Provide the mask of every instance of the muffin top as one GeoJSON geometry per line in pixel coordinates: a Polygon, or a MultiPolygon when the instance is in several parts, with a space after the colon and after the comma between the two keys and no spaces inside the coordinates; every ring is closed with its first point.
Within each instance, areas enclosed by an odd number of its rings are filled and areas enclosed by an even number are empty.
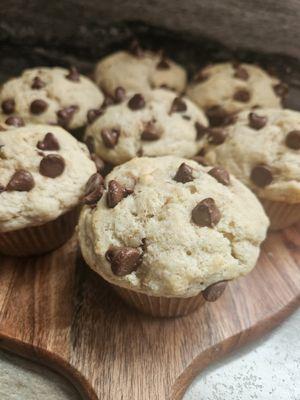
{"type": "Polygon", "coordinates": [[[62,128],[46,125],[28,125],[28,126],[0,132],[0,231],[9,231],[42,224],[58,217],[78,204],[84,192],[86,183],[92,174],[96,172],[95,164],[91,160],[86,146],[78,141],[62,128]]]}
{"type": "Polygon", "coordinates": [[[256,196],[234,177],[228,175],[225,170],[202,166],[193,161],[171,156],[154,158],[136,158],[114,169],[106,178],[105,183],[106,189],[101,199],[97,202],[96,187],[88,189],[88,201],[92,206],[85,206],[80,217],[79,236],[83,255],[90,267],[111,283],[155,296],[174,297],[189,297],[195,295],[216,282],[233,279],[250,271],[254,266],[258,257],[260,244],[265,238],[268,225],[268,220],[256,196]]]}
{"type": "Polygon", "coordinates": [[[222,165],[256,193],[259,197],[274,201],[280,201],[293,204],[300,202],[300,112],[284,109],[263,109],[252,111],[245,111],[239,114],[237,121],[234,125],[224,128],[224,134],[225,140],[223,144],[216,146],[210,146],[206,151],[205,159],[212,164],[222,165]]]}
{"type": "Polygon", "coordinates": [[[284,87],[277,78],[272,77],[259,67],[254,65],[244,64],[221,63],[210,65],[198,72],[194,80],[188,87],[187,94],[197,105],[205,110],[212,126],[225,125],[232,122],[232,118],[234,113],[247,109],[265,107],[270,107],[281,108],[281,97],[284,93],[284,87]]]}
{"type": "Polygon", "coordinates": [[[57,124],[70,129],[75,129],[86,125],[87,121],[87,114],[90,109],[94,109],[100,107],[103,102],[104,97],[98,88],[91,80],[84,76],[79,74],[74,67],[69,70],[57,67],[54,68],[42,67],[25,70],[20,77],[11,79],[4,83],[0,91],[0,102],[3,114],[8,117],[17,116],[22,117],[25,122],[48,124],[57,124]]]}
{"type": "Polygon", "coordinates": [[[95,80],[100,87],[109,95],[113,97],[117,88],[122,87],[128,91],[138,92],[161,87],[169,88],[179,93],[183,92],[186,86],[186,71],[180,66],[174,62],[161,56],[161,54],[141,51],[133,52],[120,51],[108,56],[100,61],[97,65],[95,71],[95,80]]]}
{"type": "Polygon", "coordinates": [[[162,89],[155,89],[145,92],[132,94],[124,95],[120,104],[110,106],[98,116],[94,122],[87,127],[85,138],[89,141],[93,140],[96,153],[106,161],[116,165],[121,164],[139,155],[150,156],[173,155],[188,157],[194,156],[203,145],[205,129],[207,121],[202,111],[189,100],[185,98],[178,97],[173,92],[162,89]]]}

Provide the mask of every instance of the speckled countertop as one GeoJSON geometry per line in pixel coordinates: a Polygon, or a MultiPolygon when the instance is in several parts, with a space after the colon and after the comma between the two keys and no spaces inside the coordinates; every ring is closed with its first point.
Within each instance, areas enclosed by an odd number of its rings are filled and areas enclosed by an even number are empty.
{"type": "MultiPolygon", "coordinates": [[[[300,309],[274,331],[262,340],[239,351],[227,358],[213,365],[200,375],[191,386],[184,397],[184,400],[292,400],[300,400],[300,309]]],[[[45,368],[4,352],[0,352],[0,400],[77,400],[81,399],[69,382],[45,368]]]]}

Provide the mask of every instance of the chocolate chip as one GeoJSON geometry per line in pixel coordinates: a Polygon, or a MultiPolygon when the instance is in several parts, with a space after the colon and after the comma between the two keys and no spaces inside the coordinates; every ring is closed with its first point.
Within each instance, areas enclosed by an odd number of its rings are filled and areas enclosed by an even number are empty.
{"type": "Polygon", "coordinates": [[[249,75],[248,71],[244,68],[240,66],[238,66],[235,70],[234,77],[245,81],[249,79],[249,75]]]}
{"type": "Polygon", "coordinates": [[[185,163],[182,163],[178,169],[173,179],[178,182],[185,183],[192,181],[193,181],[193,170],[190,166],[185,163]]]}
{"type": "Polygon", "coordinates": [[[192,211],[192,219],[194,223],[201,227],[212,227],[216,225],[220,220],[221,218],[221,214],[215,203],[215,201],[211,198],[206,198],[197,204],[197,205],[192,211]]]}
{"type": "Polygon", "coordinates": [[[91,154],[95,153],[95,142],[93,137],[91,136],[87,136],[85,140],[85,144],[86,144],[90,153],[91,154]]]}
{"type": "Polygon", "coordinates": [[[108,183],[107,202],[107,206],[110,208],[114,208],[125,196],[126,198],[126,193],[124,187],[114,180],[112,180],[108,183]]]}
{"type": "Polygon", "coordinates": [[[128,102],[128,106],[131,110],[136,111],[134,110],[139,110],[144,108],[146,103],[144,97],[140,94],[135,94],[128,102]]]}
{"type": "Polygon", "coordinates": [[[124,88],[120,86],[116,88],[114,94],[114,100],[116,104],[122,103],[125,100],[126,96],[126,92],[124,88]]]}
{"type": "Polygon", "coordinates": [[[21,117],[13,116],[9,116],[5,121],[6,124],[11,126],[20,127],[24,126],[25,124],[22,118],[21,117]]]}
{"type": "Polygon", "coordinates": [[[40,89],[42,88],[47,84],[43,81],[42,81],[40,77],[37,76],[33,79],[31,87],[33,89],[40,89]]]}
{"type": "Polygon", "coordinates": [[[208,166],[208,164],[204,157],[200,155],[197,155],[193,157],[190,159],[196,162],[201,165],[206,166],[208,166]]]}
{"type": "Polygon", "coordinates": [[[263,128],[267,123],[268,119],[266,116],[261,116],[253,112],[250,112],[248,116],[249,122],[249,126],[254,129],[258,130],[263,128]]]}
{"type": "Polygon", "coordinates": [[[203,147],[198,151],[197,156],[199,155],[200,156],[205,156],[206,152],[206,149],[203,147]]]}
{"type": "Polygon", "coordinates": [[[218,166],[213,168],[207,173],[209,174],[213,177],[220,183],[226,186],[228,186],[230,183],[230,178],[229,173],[223,168],[218,166]]]}
{"type": "Polygon", "coordinates": [[[8,99],[7,99],[2,102],[1,106],[4,114],[12,114],[15,110],[15,100],[12,98],[8,99]]]}
{"type": "Polygon", "coordinates": [[[226,139],[227,134],[225,130],[226,129],[218,128],[210,128],[208,131],[208,142],[215,145],[219,145],[224,143],[226,139]]]}
{"type": "Polygon", "coordinates": [[[249,101],[251,96],[249,91],[246,89],[238,89],[234,94],[233,99],[236,101],[245,103],[249,101]]]}
{"type": "Polygon", "coordinates": [[[137,269],[142,262],[142,254],[140,250],[136,248],[130,247],[121,247],[119,248],[113,248],[109,249],[106,253],[106,258],[111,264],[111,268],[113,273],[118,276],[125,276],[137,270],[137,269]]]}
{"type": "Polygon", "coordinates": [[[206,114],[211,126],[215,127],[216,126],[228,125],[234,122],[234,115],[229,113],[224,109],[220,106],[216,105],[206,109],[206,114]]]}
{"type": "Polygon", "coordinates": [[[133,55],[139,58],[143,57],[144,53],[138,41],[139,40],[134,39],[130,44],[129,48],[129,52],[133,55]]]}
{"type": "Polygon", "coordinates": [[[111,96],[107,95],[106,95],[103,102],[101,106],[101,108],[103,111],[108,107],[114,105],[115,103],[114,99],[111,96]]]}
{"type": "Polygon", "coordinates": [[[202,293],[206,301],[213,302],[217,300],[223,293],[227,285],[227,281],[220,281],[216,283],[211,285],[205,289],[202,293]]]}
{"type": "Polygon", "coordinates": [[[266,165],[256,165],[252,170],[250,178],[257,186],[262,188],[272,183],[273,177],[270,167],[266,165]]]}
{"type": "Polygon", "coordinates": [[[69,70],[69,72],[66,76],[67,79],[74,82],[79,82],[80,80],[80,75],[76,67],[72,66],[71,66],[69,70]]]}
{"type": "Polygon", "coordinates": [[[48,103],[41,99],[37,99],[32,102],[30,106],[30,111],[32,114],[39,115],[46,111],[47,107],[48,109],[48,103]]]}
{"type": "Polygon", "coordinates": [[[65,168],[65,162],[63,158],[60,155],[56,154],[50,154],[43,158],[40,163],[39,167],[39,171],[41,175],[51,178],[55,178],[61,175],[63,172],[65,168]]]}
{"type": "Polygon", "coordinates": [[[167,60],[163,58],[163,59],[160,60],[156,66],[157,69],[160,70],[166,70],[170,69],[170,65],[167,60]]]}
{"type": "Polygon", "coordinates": [[[187,115],[183,115],[182,118],[189,121],[191,120],[191,117],[187,115]]]}
{"type": "Polygon", "coordinates": [[[300,130],[293,130],[287,134],[285,142],[287,146],[288,147],[295,150],[299,150],[300,148],[300,130]]]}
{"type": "Polygon", "coordinates": [[[287,84],[283,83],[279,83],[274,86],[273,87],[275,93],[278,97],[285,98],[288,93],[289,89],[287,84]]]}
{"type": "Polygon", "coordinates": [[[96,166],[97,172],[99,172],[101,174],[105,174],[106,169],[107,169],[105,164],[103,160],[98,156],[95,154],[91,154],[91,158],[94,162],[96,166]]]}
{"type": "Polygon", "coordinates": [[[89,109],[87,113],[87,120],[89,124],[92,124],[96,119],[102,115],[103,115],[104,111],[103,109],[89,109]]]}
{"type": "Polygon", "coordinates": [[[41,150],[50,150],[48,151],[59,150],[60,148],[59,143],[55,136],[50,132],[46,134],[43,140],[38,142],[37,144],[37,148],[41,150]]]}
{"type": "Polygon", "coordinates": [[[110,128],[112,129],[106,128],[104,128],[101,132],[101,136],[105,147],[110,148],[114,148],[117,144],[119,139],[120,133],[119,129],[115,128],[110,128]]]}
{"type": "Polygon", "coordinates": [[[104,190],[104,182],[103,178],[100,174],[96,173],[89,178],[85,188],[85,193],[83,199],[83,203],[89,205],[95,205],[101,198],[103,194],[104,190]]]}
{"type": "Polygon", "coordinates": [[[157,128],[153,122],[148,122],[145,126],[144,130],[141,135],[141,139],[147,141],[154,141],[160,139],[161,135],[161,133],[159,129],[157,128]]]}
{"type": "Polygon", "coordinates": [[[29,191],[33,188],[35,184],[34,179],[31,173],[25,170],[17,170],[11,178],[7,185],[6,190],[9,191],[24,191],[28,192],[29,191]]]}
{"type": "Polygon", "coordinates": [[[195,123],[194,127],[195,125],[196,132],[197,134],[196,139],[199,140],[208,132],[208,128],[201,124],[202,123],[196,122],[195,123]]]}
{"type": "Polygon", "coordinates": [[[59,110],[56,112],[58,120],[58,124],[64,127],[67,127],[69,124],[75,112],[78,111],[78,106],[76,105],[72,105],[70,106],[69,106],[59,110]]]}
{"type": "Polygon", "coordinates": [[[124,188],[124,197],[126,197],[134,193],[134,190],[130,188],[124,188]]]}
{"type": "Polygon", "coordinates": [[[170,113],[177,112],[185,112],[187,110],[187,106],[185,102],[179,97],[175,97],[175,98],[172,103],[170,111],[170,113]]]}
{"type": "Polygon", "coordinates": [[[204,73],[203,71],[199,71],[194,77],[194,82],[199,83],[201,83],[205,81],[209,78],[209,75],[204,73]]]}

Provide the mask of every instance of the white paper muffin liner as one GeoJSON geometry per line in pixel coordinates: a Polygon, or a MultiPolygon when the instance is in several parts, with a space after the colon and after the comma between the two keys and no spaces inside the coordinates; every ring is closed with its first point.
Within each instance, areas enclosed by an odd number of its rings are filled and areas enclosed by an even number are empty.
{"type": "Polygon", "coordinates": [[[260,199],[261,202],[270,220],[270,227],[269,229],[274,231],[286,228],[294,224],[300,220],[300,204],[289,204],[284,202],[280,202],[272,201],[264,199],[260,199]]]}
{"type": "Polygon", "coordinates": [[[67,241],[72,235],[77,224],[79,212],[79,208],[77,206],[54,220],[41,225],[21,229],[13,231],[4,232],[0,232],[0,253],[7,255],[20,257],[38,255],[51,251],[59,247],[67,241]]]}

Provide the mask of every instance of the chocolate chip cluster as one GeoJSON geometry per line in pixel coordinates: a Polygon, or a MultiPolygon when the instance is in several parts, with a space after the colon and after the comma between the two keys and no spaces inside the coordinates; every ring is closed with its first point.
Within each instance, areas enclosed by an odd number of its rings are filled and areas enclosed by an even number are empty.
{"type": "MultiPolygon", "coordinates": [[[[115,96],[107,102],[107,97],[104,105],[102,105],[100,109],[90,110],[89,109],[88,116],[89,123],[91,124],[104,114],[106,110],[110,105],[117,104],[127,101],[127,105],[128,109],[134,112],[144,109],[147,104],[145,97],[141,93],[137,93],[128,98],[125,91],[122,87],[118,87],[115,92],[115,96]]],[[[142,123],[143,127],[140,134],[141,140],[148,142],[157,141],[163,136],[163,128],[157,124],[156,118],[153,118],[142,123]]],[[[196,135],[195,137],[197,141],[201,139],[207,134],[213,143],[219,143],[223,142],[225,137],[222,129],[210,129],[196,121],[194,124],[196,135]]],[[[100,133],[103,144],[107,149],[114,149],[117,145],[122,134],[122,131],[119,126],[114,126],[116,127],[103,128],[100,133]]],[[[185,114],[188,110],[188,106],[182,97],[176,96],[170,105],[169,115],[176,113],[182,114],[182,118],[189,121],[191,118],[189,115],[185,114]]],[[[92,136],[88,136],[85,141],[88,143],[95,141],[92,136]]]]}
{"type": "MultiPolygon", "coordinates": [[[[53,179],[61,175],[64,171],[65,167],[65,163],[64,158],[57,154],[51,154],[45,155],[42,151],[58,151],[60,148],[59,143],[56,137],[50,132],[48,132],[43,139],[36,144],[37,149],[39,150],[38,153],[42,158],[39,165],[39,173],[44,176],[53,179]]],[[[18,169],[12,176],[6,186],[0,185],[1,189],[1,192],[8,191],[8,192],[15,191],[23,191],[28,192],[34,188],[35,184],[33,176],[30,172],[23,169],[18,169]]]]}
{"type": "MultiPolygon", "coordinates": [[[[273,182],[274,177],[274,173],[278,173],[279,171],[274,172],[272,167],[264,163],[259,163],[261,164],[254,165],[251,171],[250,176],[251,181],[259,188],[263,188],[269,185],[273,182]]],[[[251,111],[248,115],[248,126],[258,132],[268,125],[268,117],[251,111]]],[[[293,129],[286,134],[284,141],[285,146],[290,149],[295,150],[300,150],[300,130],[296,129],[293,129]]],[[[217,145],[225,142],[227,133],[224,127],[224,140],[219,143],[211,141],[209,142],[217,145]]]]}
{"type": "MultiPolygon", "coordinates": [[[[61,109],[57,111],[57,123],[63,127],[67,127],[74,113],[78,110],[78,106],[74,105],[70,105],[61,109]]],[[[45,100],[37,98],[37,99],[32,101],[30,105],[30,113],[34,115],[41,115],[47,110],[48,106],[47,102],[45,100]]],[[[4,99],[1,105],[3,113],[7,115],[14,114],[16,105],[14,98],[4,99]]],[[[34,77],[31,85],[31,89],[38,90],[45,88],[47,84],[38,76],[34,77]]],[[[24,120],[20,117],[15,116],[13,117],[8,117],[5,121],[6,124],[11,125],[18,127],[24,125],[24,120]]],[[[71,67],[69,72],[66,76],[66,80],[67,79],[74,82],[80,82],[80,75],[75,67],[71,67]]]]}
{"type": "MultiPolygon", "coordinates": [[[[109,208],[114,208],[125,198],[134,193],[134,189],[125,187],[115,180],[110,180],[107,185],[107,189],[105,191],[105,184],[101,175],[96,172],[89,180],[86,186],[83,202],[91,207],[95,207],[106,191],[106,206],[109,208]]],[[[127,247],[111,247],[107,250],[106,255],[107,260],[111,263],[111,268],[113,273],[118,276],[124,276],[136,270],[142,262],[143,254],[146,247],[146,238],[144,238],[143,245],[137,248],[127,247]]],[[[196,205],[191,211],[191,221],[199,227],[207,227],[212,228],[217,225],[221,218],[221,213],[213,198],[205,198],[196,205]]],[[[194,180],[193,173],[193,168],[183,162],[174,174],[173,180],[180,184],[185,184],[194,180]]],[[[227,171],[220,167],[214,167],[207,172],[221,184],[226,186],[230,186],[230,177],[227,171]]]]}
{"type": "MultiPolygon", "coordinates": [[[[263,107],[278,107],[279,104],[275,105],[275,97],[279,98],[282,103],[287,94],[288,90],[287,84],[279,82],[275,77],[272,84],[272,77],[258,67],[250,66],[246,67],[235,61],[234,62],[214,65],[210,65],[197,73],[191,85],[191,98],[197,102],[196,97],[202,97],[201,92],[209,91],[208,87],[202,91],[199,89],[198,95],[193,92],[193,88],[197,85],[208,84],[210,79],[219,79],[215,81],[215,85],[212,85],[210,94],[207,98],[208,106],[205,105],[205,94],[199,105],[204,108],[211,126],[225,126],[234,123],[236,112],[249,108],[253,109],[263,107]],[[266,86],[270,86],[269,94],[271,98],[262,100],[257,96],[254,97],[253,90],[256,84],[256,79],[262,79],[266,86]],[[229,91],[226,96],[226,87],[220,92],[219,96],[213,92],[218,85],[222,85],[220,78],[219,73],[223,73],[223,80],[231,80],[236,87],[235,91],[231,95],[229,91]],[[215,100],[213,103],[212,99],[215,95],[215,100]],[[258,100],[258,104],[254,103],[258,100]],[[229,69],[229,64],[232,67],[229,69]]],[[[258,87],[254,90],[263,90],[258,87]]]]}

